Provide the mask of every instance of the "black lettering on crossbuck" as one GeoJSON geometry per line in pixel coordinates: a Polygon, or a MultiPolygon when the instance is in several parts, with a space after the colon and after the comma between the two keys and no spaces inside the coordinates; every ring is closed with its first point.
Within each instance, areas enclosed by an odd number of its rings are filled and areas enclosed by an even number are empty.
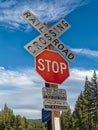
{"type": "Polygon", "coordinates": [[[58,39],[57,39],[59,36],[70,28],[70,24],[63,19],[58,22],[50,28],[49,29],[34,16],[36,15],[34,15],[28,10],[26,11],[22,14],[22,16],[42,34],[36,38],[26,45],[25,44],[25,48],[31,55],[35,56],[39,53],[50,44],[51,44],[58,50],[70,61],[74,61],[76,57],[76,55],[66,46],[58,39]]]}

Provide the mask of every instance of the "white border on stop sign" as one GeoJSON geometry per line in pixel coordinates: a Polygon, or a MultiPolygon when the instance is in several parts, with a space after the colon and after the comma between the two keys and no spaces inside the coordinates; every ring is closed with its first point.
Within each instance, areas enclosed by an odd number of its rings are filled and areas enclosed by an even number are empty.
{"type": "MultiPolygon", "coordinates": [[[[58,54],[67,62],[69,70],[69,76],[70,78],[70,73],[69,62],[58,52],[53,50],[45,49],[43,50],[38,54],[35,56],[35,71],[36,69],[36,57],[44,51],[46,50],[49,51],[54,52],[58,54]]],[[[41,78],[46,82],[44,78],[36,71],[41,78]]],[[[57,83],[47,82],[48,83],[59,85],[57,83]]],[[[64,80],[61,84],[66,81],[64,80]]],[[[67,77],[67,79],[68,79],[68,78],[67,77]]]]}

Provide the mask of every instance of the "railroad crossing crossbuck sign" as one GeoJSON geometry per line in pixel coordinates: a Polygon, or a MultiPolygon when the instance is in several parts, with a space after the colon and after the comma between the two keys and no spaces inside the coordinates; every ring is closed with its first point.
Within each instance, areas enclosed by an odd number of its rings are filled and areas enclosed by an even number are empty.
{"type": "Polygon", "coordinates": [[[26,11],[22,14],[22,16],[42,34],[36,38],[26,45],[25,44],[25,48],[31,55],[35,56],[39,53],[50,44],[51,44],[63,54],[68,60],[72,62],[73,61],[75,60],[76,56],[73,52],[58,39],[57,39],[60,35],[66,31],[71,27],[69,23],[63,19],[62,19],[57,23],[50,28],[49,29],[36,18],[35,15],[34,15],[28,10],[26,11]]]}

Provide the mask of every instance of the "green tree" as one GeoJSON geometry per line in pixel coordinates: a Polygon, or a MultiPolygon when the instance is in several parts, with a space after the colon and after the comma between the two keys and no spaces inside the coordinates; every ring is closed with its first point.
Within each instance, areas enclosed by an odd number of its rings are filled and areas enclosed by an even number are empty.
{"type": "Polygon", "coordinates": [[[98,129],[98,78],[96,73],[94,70],[93,76],[91,80],[92,80],[92,83],[89,84],[91,84],[92,96],[92,110],[93,124],[94,130],[98,129]]]}
{"type": "Polygon", "coordinates": [[[77,129],[82,130],[82,129],[89,130],[97,130],[98,128],[98,124],[97,126],[98,122],[98,85],[96,72],[94,70],[94,73],[91,81],[88,81],[88,80],[87,76],[85,82],[84,90],[81,94],[80,92],[80,96],[78,98],[75,106],[75,110],[74,110],[72,119],[74,120],[74,127],[78,127],[73,129],[77,129]]]}
{"type": "Polygon", "coordinates": [[[2,130],[4,129],[5,130],[10,130],[12,127],[12,122],[14,122],[15,117],[12,110],[8,108],[6,104],[5,105],[3,111],[2,109],[0,116],[1,114],[0,128],[1,126],[2,130]]]}
{"type": "Polygon", "coordinates": [[[71,110],[69,109],[68,111],[64,112],[62,112],[61,117],[61,124],[62,130],[71,130],[69,128],[70,124],[71,114],[71,110]]]}
{"type": "Polygon", "coordinates": [[[81,130],[85,129],[85,116],[86,116],[84,112],[85,109],[84,104],[84,96],[82,92],[81,92],[76,102],[75,109],[73,112],[71,119],[72,125],[72,129],[77,130],[81,130]]]}
{"type": "Polygon", "coordinates": [[[86,78],[84,90],[84,95],[85,101],[84,99],[84,104],[83,104],[85,109],[84,114],[85,112],[86,127],[87,130],[91,130],[92,126],[92,94],[91,87],[87,78],[86,78]]]}

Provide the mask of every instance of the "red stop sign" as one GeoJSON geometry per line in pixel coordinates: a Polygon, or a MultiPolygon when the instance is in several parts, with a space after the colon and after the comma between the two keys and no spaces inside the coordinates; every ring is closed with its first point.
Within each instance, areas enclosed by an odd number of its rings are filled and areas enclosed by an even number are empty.
{"type": "Polygon", "coordinates": [[[54,51],[46,50],[43,51],[39,54],[36,56],[36,70],[46,82],[57,84],[61,84],[63,81],[69,77],[69,69],[67,61],[58,53],[54,51]]]}

